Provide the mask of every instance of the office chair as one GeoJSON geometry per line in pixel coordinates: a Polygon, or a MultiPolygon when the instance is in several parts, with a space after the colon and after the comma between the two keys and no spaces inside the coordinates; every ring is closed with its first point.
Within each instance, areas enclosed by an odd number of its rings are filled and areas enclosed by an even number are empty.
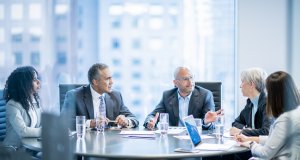
{"type": "Polygon", "coordinates": [[[64,101],[66,93],[70,90],[77,88],[84,85],[85,84],[59,84],[59,97],[60,107],[60,111],[61,111],[64,101]]]}
{"type": "Polygon", "coordinates": [[[0,141],[1,143],[4,139],[6,134],[6,102],[3,96],[3,89],[1,89],[0,92],[0,141]]]}
{"type": "Polygon", "coordinates": [[[215,106],[215,111],[216,111],[220,109],[221,109],[222,97],[222,82],[195,82],[195,85],[202,87],[211,91],[213,95],[215,106]]]}
{"type": "Polygon", "coordinates": [[[42,126],[48,126],[46,127],[42,127],[42,159],[50,160],[55,159],[72,160],[73,156],[72,152],[74,146],[70,146],[70,140],[67,121],[66,118],[67,117],[59,116],[49,113],[43,113],[42,116],[42,126]]]}

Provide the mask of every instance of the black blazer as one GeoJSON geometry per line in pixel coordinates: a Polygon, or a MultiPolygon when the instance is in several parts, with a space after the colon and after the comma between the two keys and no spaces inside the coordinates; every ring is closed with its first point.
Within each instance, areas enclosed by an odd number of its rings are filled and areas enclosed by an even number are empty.
{"type": "Polygon", "coordinates": [[[268,135],[271,122],[270,118],[266,116],[266,96],[264,92],[261,92],[259,98],[258,103],[258,107],[257,111],[255,115],[255,119],[254,121],[255,125],[255,129],[244,129],[242,128],[252,127],[252,118],[251,113],[252,115],[252,109],[253,105],[250,99],[248,97],[246,105],[239,115],[232,124],[232,126],[237,128],[242,129],[242,133],[247,136],[251,136],[268,135]]]}
{"type": "MultiPolygon", "coordinates": [[[[62,114],[69,112],[70,113],[75,117],[75,115],[81,115],[86,116],[86,119],[94,119],[94,112],[90,85],[86,85],[88,86],[82,86],[73,90],[67,92],[65,98],[64,103],[62,109],[62,114]]],[[[140,124],[136,118],[124,104],[123,100],[122,99],[121,93],[116,91],[113,91],[109,93],[106,93],[105,97],[106,111],[106,116],[108,119],[115,120],[118,115],[123,115],[127,118],[131,120],[135,128],[136,127],[140,124]]]]}
{"type": "MultiPolygon", "coordinates": [[[[168,113],[169,115],[169,125],[172,126],[178,126],[179,122],[179,108],[178,95],[178,91],[177,87],[172,89],[164,92],[162,98],[160,102],[156,107],[146,118],[144,123],[144,127],[147,127],[147,123],[149,119],[154,117],[157,112],[162,113],[168,113]]],[[[208,90],[198,86],[195,86],[195,88],[192,93],[189,104],[188,112],[188,116],[189,115],[193,114],[194,118],[200,118],[204,119],[205,115],[208,111],[214,111],[215,109],[215,104],[214,104],[212,92],[208,90]]],[[[208,129],[208,128],[213,125],[207,126],[203,125],[204,129],[208,129]]]]}

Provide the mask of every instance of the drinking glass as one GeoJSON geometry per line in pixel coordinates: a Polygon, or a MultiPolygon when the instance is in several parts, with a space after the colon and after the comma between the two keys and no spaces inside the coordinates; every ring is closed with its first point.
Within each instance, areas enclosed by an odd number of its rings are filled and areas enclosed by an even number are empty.
{"type": "Polygon", "coordinates": [[[215,123],[215,132],[216,138],[221,139],[223,136],[224,132],[224,128],[225,120],[224,115],[220,115],[218,116],[217,117],[215,123]]]}
{"type": "Polygon", "coordinates": [[[198,118],[196,118],[194,119],[199,133],[200,135],[202,132],[202,119],[198,118]]]}
{"type": "Polygon", "coordinates": [[[169,114],[167,113],[160,113],[159,128],[162,135],[163,135],[167,134],[169,126],[169,114]]]}
{"type": "Polygon", "coordinates": [[[103,133],[105,129],[106,123],[106,117],[103,113],[99,112],[97,112],[96,117],[96,129],[98,133],[103,133]]]}
{"type": "Polygon", "coordinates": [[[76,116],[76,128],[77,138],[83,138],[85,137],[86,129],[86,120],[85,116],[76,116]]]}

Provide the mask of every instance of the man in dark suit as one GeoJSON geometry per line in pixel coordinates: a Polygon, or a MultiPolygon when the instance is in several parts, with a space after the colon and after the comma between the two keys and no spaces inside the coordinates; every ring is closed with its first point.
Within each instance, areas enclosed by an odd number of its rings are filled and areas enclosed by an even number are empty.
{"type": "Polygon", "coordinates": [[[196,86],[194,81],[193,76],[188,68],[184,67],[179,67],[175,70],[173,83],[176,87],[163,93],[163,96],[160,102],[156,107],[147,117],[144,123],[144,127],[149,129],[153,129],[157,123],[158,117],[158,113],[169,113],[169,126],[183,126],[182,118],[188,115],[192,114],[195,118],[199,118],[203,119],[203,126],[202,124],[203,129],[208,129],[212,128],[211,122],[215,121],[218,114],[221,114],[221,110],[215,112],[215,106],[212,93],[208,90],[198,86],[196,86]]]}
{"type": "Polygon", "coordinates": [[[107,120],[113,120],[119,125],[123,127],[136,127],[140,124],[136,118],[124,104],[120,92],[111,89],[113,83],[111,74],[108,65],[96,63],[89,69],[88,73],[89,85],[80,87],[73,90],[67,92],[62,110],[62,114],[69,112],[73,115],[81,115],[86,116],[87,121],[86,123],[87,127],[95,128],[96,124],[95,120],[97,112],[99,112],[99,105],[105,105],[106,111],[106,116],[107,120]],[[101,102],[101,98],[105,100],[101,102]]]}

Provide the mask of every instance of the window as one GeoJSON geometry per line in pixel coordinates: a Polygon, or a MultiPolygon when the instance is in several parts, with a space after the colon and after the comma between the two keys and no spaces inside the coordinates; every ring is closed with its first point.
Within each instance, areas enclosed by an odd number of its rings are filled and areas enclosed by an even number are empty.
{"type": "Polygon", "coordinates": [[[117,29],[121,27],[121,19],[120,18],[116,18],[114,19],[113,19],[111,23],[112,23],[112,28],[117,29]]]}
{"type": "Polygon", "coordinates": [[[18,65],[22,65],[23,58],[23,54],[20,52],[16,52],[14,53],[15,55],[15,64],[18,65]]]}
{"type": "Polygon", "coordinates": [[[12,4],[11,7],[11,16],[12,20],[21,20],[23,17],[23,5],[21,4],[12,4]]]}
{"type": "Polygon", "coordinates": [[[0,4],[0,20],[3,20],[5,17],[5,8],[3,4],[0,4]]]}
{"type": "Polygon", "coordinates": [[[133,59],[132,62],[133,65],[140,65],[141,64],[141,60],[139,59],[133,59]]]}
{"type": "Polygon", "coordinates": [[[33,42],[39,42],[41,38],[41,34],[42,34],[41,28],[35,27],[29,29],[30,36],[30,40],[33,42]]]}
{"type": "Polygon", "coordinates": [[[149,10],[149,14],[152,15],[162,15],[164,13],[164,9],[163,6],[159,5],[150,5],[149,10]]]}
{"type": "Polygon", "coordinates": [[[113,59],[112,62],[113,66],[120,66],[121,64],[121,63],[120,59],[113,59]]]}
{"type": "Polygon", "coordinates": [[[150,17],[149,24],[149,28],[152,29],[157,30],[158,29],[162,29],[163,25],[163,21],[161,17],[152,17],[151,19],[150,17]]]}
{"type": "Polygon", "coordinates": [[[122,75],[120,72],[114,72],[113,74],[113,78],[116,79],[121,79],[122,75]]]}
{"type": "Polygon", "coordinates": [[[23,32],[23,28],[17,27],[16,28],[12,28],[11,30],[12,42],[14,42],[18,43],[22,42],[23,36],[22,38],[23,32]]]}
{"type": "Polygon", "coordinates": [[[41,8],[41,4],[30,4],[29,7],[29,19],[33,20],[37,20],[41,19],[42,15],[41,8]]]}
{"type": "Polygon", "coordinates": [[[3,66],[5,65],[5,54],[1,49],[0,52],[0,66],[4,67],[3,66]]]}
{"type": "Polygon", "coordinates": [[[66,64],[67,60],[67,57],[66,52],[58,52],[57,55],[57,63],[61,65],[62,65],[66,64]]]}
{"type": "Polygon", "coordinates": [[[6,42],[5,41],[5,35],[4,28],[0,28],[0,43],[6,42]]]}
{"type": "Polygon", "coordinates": [[[132,78],[138,80],[136,79],[141,79],[141,74],[139,72],[136,72],[132,73],[132,78]]]}
{"type": "Polygon", "coordinates": [[[66,4],[57,4],[55,7],[55,14],[58,15],[66,15],[68,13],[69,9],[68,5],[66,4]]]}
{"type": "Polygon", "coordinates": [[[123,6],[121,5],[113,5],[109,6],[109,7],[108,11],[109,9],[109,14],[112,15],[121,15],[123,12],[123,6]]]}
{"type": "Polygon", "coordinates": [[[35,51],[31,53],[31,64],[36,66],[40,65],[40,53],[37,51],[35,51]]]}
{"type": "Polygon", "coordinates": [[[150,39],[148,46],[149,44],[149,49],[152,50],[157,51],[155,50],[160,50],[163,46],[163,41],[161,39],[157,38],[154,38],[150,39]]]}
{"type": "Polygon", "coordinates": [[[113,38],[112,41],[112,49],[120,49],[120,42],[118,38],[113,38]]]}
{"type": "Polygon", "coordinates": [[[132,48],[135,49],[140,49],[141,48],[141,44],[140,39],[136,39],[138,38],[132,40],[132,48]]]}

